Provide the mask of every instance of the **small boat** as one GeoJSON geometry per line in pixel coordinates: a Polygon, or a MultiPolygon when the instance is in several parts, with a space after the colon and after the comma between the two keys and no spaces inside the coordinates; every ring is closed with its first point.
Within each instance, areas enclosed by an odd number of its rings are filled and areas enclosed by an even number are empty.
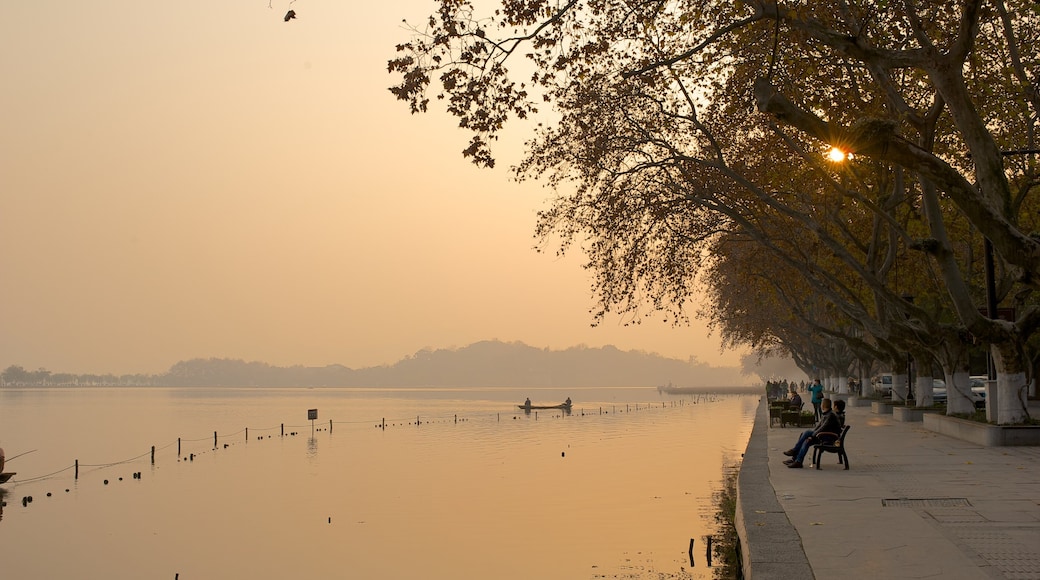
{"type": "Polygon", "coordinates": [[[522,404],[518,405],[519,408],[525,410],[549,410],[553,409],[570,410],[573,404],[569,403],[561,403],[556,405],[536,405],[522,404]]]}
{"type": "Polygon", "coordinates": [[[0,473],[0,484],[2,484],[6,482],[12,477],[17,474],[15,473],[17,472],[9,472],[5,473],[0,473]]]}

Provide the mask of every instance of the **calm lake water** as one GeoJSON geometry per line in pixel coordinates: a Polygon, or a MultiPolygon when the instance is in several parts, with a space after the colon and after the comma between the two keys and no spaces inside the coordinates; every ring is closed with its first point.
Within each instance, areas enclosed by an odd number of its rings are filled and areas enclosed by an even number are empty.
{"type": "Polygon", "coordinates": [[[745,395],[665,395],[652,388],[582,389],[396,389],[0,388],[0,442],[17,477],[0,488],[6,506],[0,512],[0,578],[212,579],[265,578],[465,579],[714,578],[705,556],[705,537],[717,534],[715,495],[723,485],[724,472],[738,465],[752,428],[758,398],[745,395]],[[555,404],[570,396],[575,404],[569,417],[557,410],[525,413],[516,407],[527,396],[536,404],[555,404]],[[307,409],[319,410],[312,429],[307,409]],[[691,537],[695,542],[693,566],[688,553],[691,537]]]}

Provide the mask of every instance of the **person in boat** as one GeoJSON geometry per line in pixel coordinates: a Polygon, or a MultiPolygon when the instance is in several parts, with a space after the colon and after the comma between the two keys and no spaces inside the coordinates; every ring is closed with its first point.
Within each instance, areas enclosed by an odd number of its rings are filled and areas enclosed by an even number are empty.
{"type": "Polygon", "coordinates": [[[570,397],[568,397],[565,402],[566,407],[567,406],[571,406],[572,402],[570,397]]]}
{"type": "Polygon", "coordinates": [[[530,408],[532,405],[530,398],[528,397],[525,402],[524,405],[526,407],[530,408]]]}

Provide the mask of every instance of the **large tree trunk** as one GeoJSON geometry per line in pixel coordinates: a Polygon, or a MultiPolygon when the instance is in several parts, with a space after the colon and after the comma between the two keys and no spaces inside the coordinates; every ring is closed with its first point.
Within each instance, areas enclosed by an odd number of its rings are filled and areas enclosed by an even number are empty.
{"type": "Polygon", "coordinates": [[[996,390],[987,395],[987,419],[1000,425],[1017,424],[1024,422],[1028,416],[1027,407],[1027,392],[1028,386],[1025,368],[1025,362],[1018,344],[1012,341],[1005,341],[991,345],[991,352],[997,372],[996,390]]]}
{"type": "Polygon", "coordinates": [[[949,332],[938,348],[932,352],[942,367],[947,391],[947,415],[959,415],[973,413],[975,409],[974,398],[971,391],[970,372],[970,354],[971,344],[964,340],[964,334],[960,332],[949,332]]]}
{"type": "Polygon", "coordinates": [[[953,370],[944,368],[945,379],[947,387],[947,415],[970,414],[975,411],[974,399],[971,395],[971,385],[969,371],[966,369],[961,369],[953,370]]]}
{"type": "Polygon", "coordinates": [[[835,380],[835,391],[839,394],[849,394],[848,377],[839,375],[835,380]]]}
{"type": "Polygon", "coordinates": [[[933,378],[930,374],[923,376],[919,373],[915,382],[914,394],[916,407],[931,407],[933,404],[933,378]]]}
{"type": "Polygon", "coordinates": [[[892,386],[891,397],[893,402],[906,402],[908,393],[908,375],[902,372],[895,373],[895,371],[892,376],[892,386]]]}

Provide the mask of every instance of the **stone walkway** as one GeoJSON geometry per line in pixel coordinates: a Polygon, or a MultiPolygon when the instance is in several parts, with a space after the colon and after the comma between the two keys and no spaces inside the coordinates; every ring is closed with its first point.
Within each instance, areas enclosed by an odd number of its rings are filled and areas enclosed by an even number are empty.
{"type": "Polygon", "coordinates": [[[922,578],[1040,580],[1040,447],[983,447],[925,430],[920,423],[897,422],[889,415],[873,414],[870,407],[848,407],[847,422],[851,427],[846,442],[851,470],[844,470],[834,454],[824,454],[820,471],[809,467],[810,454],[803,469],[786,468],[782,451],[792,447],[802,429],[771,427],[762,402],[738,482],[738,523],[746,566],[755,580],[780,578],[828,580],[922,578]]]}

